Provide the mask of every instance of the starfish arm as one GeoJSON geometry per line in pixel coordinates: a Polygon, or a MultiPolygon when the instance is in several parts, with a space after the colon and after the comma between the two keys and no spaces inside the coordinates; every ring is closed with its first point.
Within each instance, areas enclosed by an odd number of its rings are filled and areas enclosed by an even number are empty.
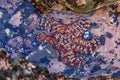
{"type": "Polygon", "coordinates": [[[72,23],[68,24],[78,28],[83,29],[81,30],[86,31],[89,27],[90,22],[87,18],[83,17],[80,18],[72,23]]]}
{"type": "Polygon", "coordinates": [[[61,59],[63,63],[69,66],[74,67],[78,67],[78,64],[79,66],[82,62],[84,60],[80,57],[76,57],[75,52],[71,51],[67,51],[66,49],[65,53],[61,51],[60,50],[61,54],[61,59]]]}
{"type": "Polygon", "coordinates": [[[41,43],[45,41],[47,36],[44,32],[41,33],[37,35],[37,40],[41,43]]]}
{"type": "Polygon", "coordinates": [[[63,27],[65,25],[63,24],[62,24],[52,19],[50,20],[46,19],[41,17],[40,20],[39,25],[43,31],[44,30],[47,31],[47,32],[52,34],[53,33],[59,28],[63,27]]]}

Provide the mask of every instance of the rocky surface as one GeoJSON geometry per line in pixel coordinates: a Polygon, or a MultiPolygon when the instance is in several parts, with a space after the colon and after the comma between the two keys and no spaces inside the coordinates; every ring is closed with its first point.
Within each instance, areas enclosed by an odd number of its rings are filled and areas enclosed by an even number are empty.
{"type": "MultiPolygon", "coordinates": [[[[113,3],[99,8],[89,12],[85,14],[78,14],[74,13],[76,11],[72,10],[73,12],[61,12],[62,8],[58,11],[52,11],[54,12],[48,14],[46,8],[48,8],[48,10],[52,10],[50,4],[51,0],[48,4],[44,5],[44,2],[38,5],[39,4],[36,5],[33,1],[31,5],[31,3],[26,1],[20,0],[4,0],[6,1],[1,0],[0,3],[0,26],[1,24],[0,31],[0,48],[2,49],[0,55],[0,63],[1,63],[0,67],[1,73],[0,72],[1,79],[6,80],[4,79],[11,80],[9,79],[20,80],[73,80],[81,80],[79,79],[87,80],[87,78],[89,78],[88,80],[102,79],[106,79],[106,80],[110,78],[117,80],[120,78],[120,45],[120,32],[119,34],[120,26],[120,15],[119,17],[120,12],[119,8],[120,6],[120,2],[113,3]],[[37,36],[41,33],[45,33],[45,34],[50,36],[51,35],[47,32],[52,26],[51,27],[52,24],[55,28],[58,24],[64,25],[64,26],[72,23],[76,23],[77,20],[80,20],[81,17],[86,17],[89,21],[89,28],[88,30],[90,34],[86,34],[86,30],[84,36],[82,36],[83,39],[91,36],[91,35],[95,37],[99,40],[100,44],[100,47],[93,53],[86,54],[76,53],[76,57],[80,57],[84,58],[82,64],[77,67],[71,67],[67,65],[61,60],[60,55],[61,55],[59,49],[54,48],[54,45],[50,45],[49,42],[50,41],[48,38],[43,42],[38,41],[37,36]],[[42,25],[42,23],[41,19],[46,20],[42,25]],[[40,9],[38,10],[40,11],[35,12],[36,8],[40,9]],[[53,25],[51,21],[56,21],[53,25]],[[45,28],[49,26],[51,26],[49,28],[45,28]],[[50,5],[49,7],[45,5],[50,5]],[[45,7],[41,7],[41,6],[41,5],[45,7]],[[34,5],[35,7],[32,6],[34,5]],[[42,9],[43,11],[40,10],[42,9]]],[[[44,35],[39,38],[40,40],[44,39],[44,35]]],[[[64,29],[61,29],[56,33],[64,31],[64,29]]],[[[57,0],[55,0],[54,4],[59,3],[57,0]]],[[[68,55],[64,59],[72,56],[68,55]]],[[[70,9],[72,9],[73,8],[67,5],[70,9]]],[[[98,2],[99,5],[103,2],[98,2]]],[[[83,27],[85,27],[86,23],[85,22],[85,26],[83,23],[83,27]]],[[[74,30],[71,27],[71,31],[74,30]]],[[[69,62],[66,59],[65,62],[69,62]]],[[[65,0],[60,0],[61,2],[65,0]]],[[[68,3],[70,3],[69,0],[68,3]]],[[[87,6],[87,1],[86,4],[87,6]]],[[[54,7],[55,8],[58,6],[54,7]]]]}

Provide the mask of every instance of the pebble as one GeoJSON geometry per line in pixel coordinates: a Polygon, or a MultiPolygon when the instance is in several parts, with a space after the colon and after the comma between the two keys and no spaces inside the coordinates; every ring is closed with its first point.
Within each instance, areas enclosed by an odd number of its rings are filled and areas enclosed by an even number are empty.
{"type": "Polygon", "coordinates": [[[0,20],[2,18],[3,12],[0,11],[0,20]]]}
{"type": "Polygon", "coordinates": [[[108,38],[112,38],[113,36],[110,32],[106,32],[106,35],[108,38]]]}
{"type": "Polygon", "coordinates": [[[99,27],[99,25],[95,22],[91,23],[90,24],[90,28],[98,29],[99,27]]]}
{"type": "Polygon", "coordinates": [[[24,76],[25,75],[30,75],[32,73],[26,69],[23,71],[24,76]]]}
{"type": "Polygon", "coordinates": [[[105,42],[106,40],[104,35],[101,35],[99,39],[100,40],[100,44],[103,45],[105,45],[105,42]]]}

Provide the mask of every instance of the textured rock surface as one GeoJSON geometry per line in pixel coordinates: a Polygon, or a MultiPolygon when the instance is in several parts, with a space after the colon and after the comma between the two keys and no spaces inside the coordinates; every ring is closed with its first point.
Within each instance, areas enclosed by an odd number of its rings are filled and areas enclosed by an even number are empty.
{"type": "MultiPolygon", "coordinates": [[[[43,16],[39,12],[35,13],[34,14],[35,7],[29,2],[21,0],[1,0],[0,3],[0,38],[0,48],[2,48],[6,51],[6,55],[2,53],[0,63],[1,61],[2,65],[0,65],[0,69],[4,74],[0,74],[3,78],[11,78],[10,72],[11,74],[11,71],[13,75],[12,78],[23,78],[24,75],[25,76],[31,76],[29,80],[32,80],[34,76],[35,78],[43,80],[40,78],[51,80],[55,79],[56,80],[59,78],[63,80],[67,79],[64,77],[77,78],[82,79],[95,77],[102,76],[112,76],[118,78],[120,77],[120,66],[120,32],[119,34],[120,28],[120,18],[119,13],[120,15],[119,6],[120,8],[120,4],[119,0],[116,4],[111,4],[106,6],[90,12],[86,14],[76,14],[72,12],[53,11],[53,12],[43,16]],[[79,47],[84,49],[84,50],[75,51],[73,50],[78,48],[71,48],[75,46],[69,45],[65,48],[66,44],[71,44],[69,41],[75,42],[77,34],[80,30],[81,31],[78,35],[80,39],[78,39],[82,46],[79,47]],[[98,40],[101,44],[99,44],[100,46],[96,48],[95,45],[97,46],[97,41],[92,41],[90,46],[94,46],[95,47],[88,47],[86,46],[87,52],[85,50],[85,45],[89,45],[91,38],[94,39],[94,38],[98,40]],[[80,58],[80,57],[82,58],[82,62],[78,63],[77,67],[71,64],[72,60],[73,62],[77,61],[76,58],[80,58]],[[66,35],[71,35],[72,38],[68,38],[68,42],[64,41],[64,39],[66,35]],[[78,31],[74,31],[76,27],[75,26],[79,27],[81,29],[78,31]],[[89,24],[85,21],[83,17],[85,17],[89,20],[89,24]],[[64,37],[55,38],[59,34],[64,37]],[[71,32],[66,32],[66,29],[70,30],[71,32]],[[73,52],[69,55],[71,50],[74,51],[74,55],[73,52]],[[5,73],[7,70],[8,74],[6,76],[5,73]],[[40,67],[44,67],[44,71],[43,68],[38,69],[40,67]],[[61,42],[65,42],[61,44],[60,40],[62,40],[61,42]],[[54,75],[58,75],[57,77],[53,76],[54,75]],[[90,50],[94,48],[96,50],[90,50]],[[67,49],[68,53],[67,51],[63,49],[67,49]],[[24,73],[22,77],[21,74],[24,73]],[[61,56],[63,57],[65,58],[61,58],[61,56]],[[70,66],[68,65],[72,65],[72,67],[70,66]],[[63,56],[66,55],[67,53],[67,56],[63,56]],[[62,73],[64,76],[61,75],[62,73]],[[74,24],[77,23],[77,25],[74,24]],[[67,59],[70,58],[70,60],[67,59]],[[22,72],[19,71],[22,70],[22,72]],[[63,52],[62,54],[60,53],[63,52]],[[17,67],[17,72],[16,70],[17,67]],[[59,76],[58,73],[60,74],[59,76]]],[[[74,44],[77,45],[77,43],[74,44]]],[[[103,78],[105,77],[100,77],[103,78]]],[[[77,79],[72,79],[75,80],[77,79]]]]}

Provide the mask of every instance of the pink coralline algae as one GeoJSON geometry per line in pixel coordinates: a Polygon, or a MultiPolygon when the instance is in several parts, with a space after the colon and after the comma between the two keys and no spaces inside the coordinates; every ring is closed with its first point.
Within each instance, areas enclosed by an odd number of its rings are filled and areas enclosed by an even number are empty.
{"type": "Polygon", "coordinates": [[[21,26],[19,25],[23,22],[21,21],[22,15],[20,11],[18,12],[13,16],[11,18],[9,22],[11,24],[14,26],[18,26],[16,27],[21,26]]]}
{"type": "Polygon", "coordinates": [[[24,1],[22,0],[0,0],[0,5],[1,7],[6,9],[8,12],[8,13],[13,14],[16,9],[18,6],[19,5],[24,1]],[[17,4],[17,5],[16,6],[16,4],[17,4]]]}
{"type": "Polygon", "coordinates": [[[83,58],[81,57],[76,56],[76,53],[84,54],[88,54],[93,53],[100,47],[100,43],[98,39],[95,37],[90,38],[92,39],[86,40],[83,36],[83,34],[87,31],[88,31],[90,23],[88,19],[84,17],[79,17],[81,18],[76,21],[72,23],[68,24],[62,24],[56,21],[52,20],[51,21],[43,18],[41,18],[40,23],[40,27],[47,32],[40,32],[42,33],[38,34],[37,39],[38,39],[40,43],[45,42],[46,42],[51,45],[58,50],[59,50],[61,59],[63,63],[67,65],[72,67],[76,67],[82,63],[83,62],[83,58]]]}

